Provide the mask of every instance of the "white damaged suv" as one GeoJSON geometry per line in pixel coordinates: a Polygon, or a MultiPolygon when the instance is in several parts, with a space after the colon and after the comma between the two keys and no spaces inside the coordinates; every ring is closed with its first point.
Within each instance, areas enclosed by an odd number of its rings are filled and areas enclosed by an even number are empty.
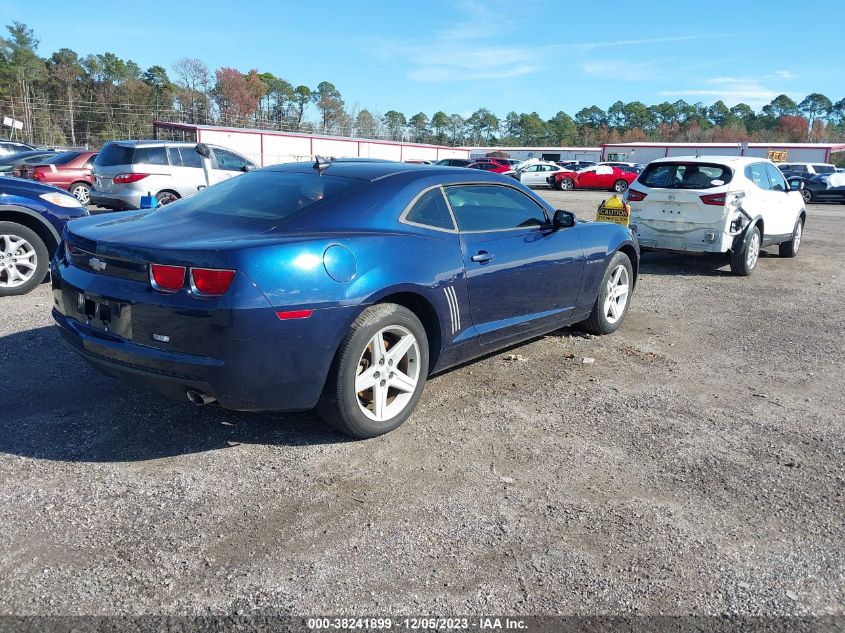
{"type": "Polygon", "coordinates": [[[730,255],[731,270],[738,275],[750,275],[756,266],[761,248],[777,244],[782,257],[793,257],[797,255],[806,218],[805,203],[800,191],[791,189],[785,178],[773,163],[761,158],[725,156],[675,157],[659,159],[650,163],[625,194],[624,199],[630,206],[630,221],[638,236],[640,246],[644,249],[702,253],[725,253],[730,255]]]}

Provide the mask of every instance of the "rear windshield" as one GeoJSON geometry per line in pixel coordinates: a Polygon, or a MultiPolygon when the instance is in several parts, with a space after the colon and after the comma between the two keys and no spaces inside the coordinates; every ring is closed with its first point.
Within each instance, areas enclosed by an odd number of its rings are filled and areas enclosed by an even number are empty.
{"type": "Polygon", "coordinates": [[[701,189],[707,189],[722,186],[730,182],[732,178],[732,171],[727,167],[722,165],[705,163],[662,162],[648,165],[636,181],[650,188],[701,189]]]}
{"type": "Polygon", "coordinates": [[[835,167],[831,165],[818,164],[814,164],[813,166],[816,173],[820,174],[831,173],[835,173],[835,167]]]}
{"type": "Polygon", "coordinates": [[[42,164],[62,165],[70,162],[80,156],[82,152],[69,151],[53,155],[43,160],[42,164]]]}
{"type": "Polygon", "coordinates": [[[105,167],[123,165],[131,165],[135,147],[112,143],[107,143],[98,154],[94,164],[105,167]]]}
{"type": "Polygon", "coordinates": [[[239,220],[268,221],[274,224],[296,213],[345,194],[362,185],[363,181],[353,179],[314,174],[286,173],[271,171],[256,171],[229,179],[195,195],[172,203],[162,209],[162,213],[194,214],[199,217],[206,216],[223,216],[239,220]]]}

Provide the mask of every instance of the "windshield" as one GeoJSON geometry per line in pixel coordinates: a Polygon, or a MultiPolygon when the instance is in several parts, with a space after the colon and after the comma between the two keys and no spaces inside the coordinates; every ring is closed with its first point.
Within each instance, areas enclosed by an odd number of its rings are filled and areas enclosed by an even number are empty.
{"type": "Polygon", "coordinates": [[[161,213],[194,214],[198,216],[223,216],[236,219],[268,221],[274,224],[298,212],[347,193],[363,185],[364,181],[346,178],[315,174],[285,173],[273,171],[256,171],[232,178],[190,197],[171,203],[162,209],[161,213]]]}
{"type": "Polygon", "coordinates": [[[706,163],[686,163],[662,162],[649,164],[636,181],[650,188],[701,189],[707,189],[722,186],[730,182],[732,178],[732,171],[727,167],[722,165],[706,163]]]}

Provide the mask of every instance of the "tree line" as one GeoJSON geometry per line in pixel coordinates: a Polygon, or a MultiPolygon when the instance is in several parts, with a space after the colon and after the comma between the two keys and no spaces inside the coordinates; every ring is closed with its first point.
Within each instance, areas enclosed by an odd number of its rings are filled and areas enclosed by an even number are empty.
{"type": "Polygon", "coordinates": [[[41,144],[98,146],[115,138],[150,138],[154,119],[190,123],[223,125],[452,145],[511,146],[595,146],[603,143],[649,141],[714,142],[772,141],[776,142],[837,141],[845,139],[845,98],[835,100],[816,92],[797,102],[786,95],[779,95],[758,111],[743,102],[730,107],[721,100],[709,105],[679,101],[648,105],[639,101],[614,103],[605,110],[595,105],[581,109],[573,116],[561,111],[547,121],[536,113],[509,112],[502,118],[483,107],[468,116],[438,111],[429,116],[422,111],[410,116],[393,109],[383,113],[348,105],[333,83],[324,80],[314,87],[296,85],[272,73],[221,67],[212,72],[200,58],[182,58],[172,63],[169,70],[157,64],[145,70],[131,60],[125,60],[110,52],[83,56],[65,47],[44,58],[38,54],[39,41],[30,27],[17,21],[7,26],[8,36],[0,39],[0,114],[23,122],[22,139],[41,144]]]}

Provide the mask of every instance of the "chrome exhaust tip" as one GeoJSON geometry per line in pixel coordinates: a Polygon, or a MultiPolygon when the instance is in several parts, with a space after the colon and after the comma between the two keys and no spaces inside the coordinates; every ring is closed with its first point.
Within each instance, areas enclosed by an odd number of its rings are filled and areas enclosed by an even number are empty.
{"type": "Polygon", "coordinates": [[[201,406],[216,402],[216,398],[198,391],[194,390],[187,390],[186,395],[187,399],[194,405],[201,406]]]}

